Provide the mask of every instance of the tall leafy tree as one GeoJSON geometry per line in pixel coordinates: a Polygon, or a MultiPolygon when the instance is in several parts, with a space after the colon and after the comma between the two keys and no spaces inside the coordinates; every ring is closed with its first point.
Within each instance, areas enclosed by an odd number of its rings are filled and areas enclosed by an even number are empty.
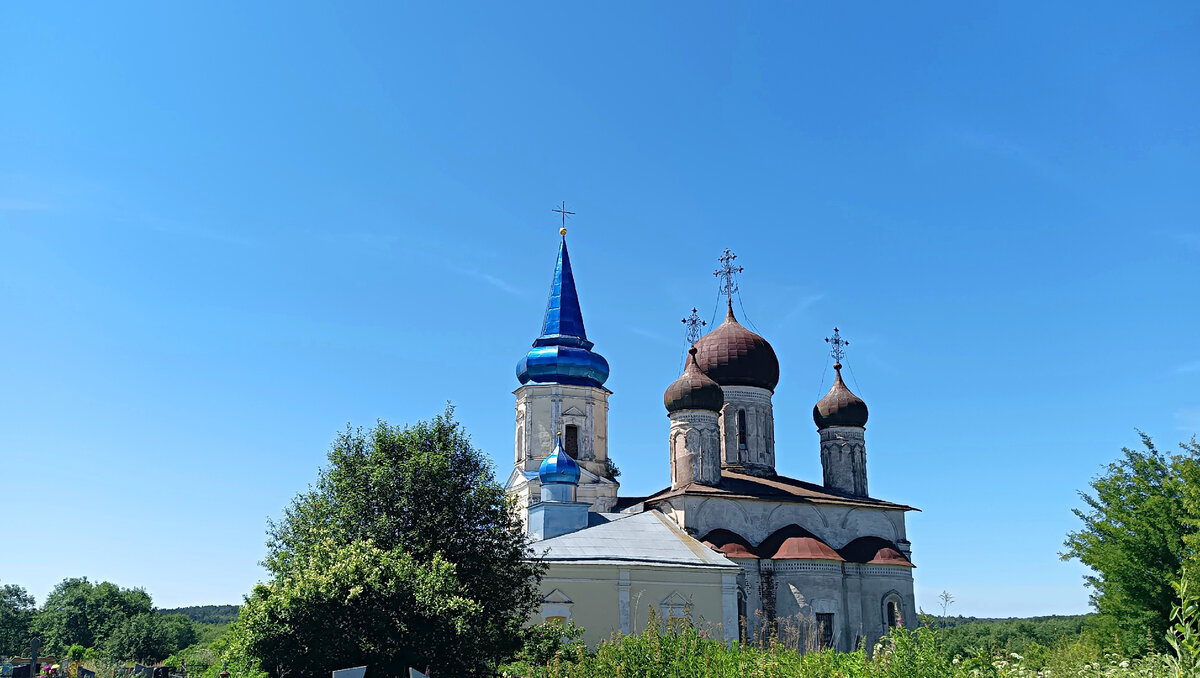
{"type": "Polygon", "coordinates": [[[193,622],[183,614],[164,615],[156,613],[143,612],[122,618],[106,637],[103,644],[108,656],[120,660],[153,663],[164,659],[196,642],[197,635],[193,622]]]}
{"type": "Polygon", "coordinates": [[[241,636],[250,654],[264,658],[263,667],[272,675],[324,676],[331,668],[369,664],[373,675],[406,676],[408,667],[438,666],[443,675],[469,675],[478,659],[472,656],[473,636],[482,613],[482,604],[468,597],[453,565],[437,554],[426,564],[397,549],[386,551],[375,547],[369,540],[340,545],[327,539],[308,551],[305,564],[296,566],[287,577],[257,586],[234,626],[234,632],[241,636]]]}
{"type": "Polygon", "coordinates": [[[89,647],[104,646],[110,637],[132,617],[152,613],[151,597],[143,590],[122,588],[110,582],[93,583],[84,578],[67,578],[56,585],[35,617],[34,628],[40,634],[47,652],[62,653],[74,643],[89,647]]]}
{"type": "Polygon", "coordinates": [[[1145,650],[1148,636],[1162,650],[1172,606],[1178,602],[1174,584],[1179,580],[1184,563],[1193,558],[1197,515],[1185,500],[1189,478],[1196,478],[1200,461],[1200,447],[1184,445],[1180,454],[1160,453],[1149,436],[1141,434],[1143,449],[1122,449],[1123,457],[1107,465],[1106,472],[1091,482],[1092,493],[1079,492],[1087,508],[1073,510],[1083,523],[1083,528],[1068,535],[1063,559],[1077,559],[1094,571],[1084,579],[1092,590],[1091,600],[1098,613],[1096,621],[1102,632],[1117,635],[1125,652],[1145,650]]]}
{"type": "Polygon", "coordinates": [[[336,438],[329,453],[329,462],[312,488],[296,497],[279,522],[270,524],[267,561],[272,581],[255,589],[237,625],[250,653],[262,660],[262,668],[277,677],[319,676],[359,661],[390,675],[403,675],[395,659],[408,656],[444,675],[475,676],[515,653],[522,644],[522,627],[538,602],[537,585],[543,566],[527,559],[527,541],[513,507],[493,477],[487,459],[471,443],[449,406],[441,416],[406,427],[395,427],[381,421],[368,432],[350,428],[336,438]],[[348,572],[343,580],[327,581],[321,571],[342,557],[359,559],[392,574],[382,579],[365,566],[348,572]],[[416,589],[395,588],[403,582],[416,589]]]}
{"type": "Polygon", "coordinates": [[[23,587],[13,584],[0,585],[0,655],[15,655],[27,652],[32,634],[31,629],[36,600],[23,587]]]}

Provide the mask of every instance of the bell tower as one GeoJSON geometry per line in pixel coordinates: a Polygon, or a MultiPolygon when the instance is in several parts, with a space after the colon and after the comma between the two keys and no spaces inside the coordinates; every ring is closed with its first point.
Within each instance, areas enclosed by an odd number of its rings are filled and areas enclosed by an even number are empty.
{"type": "Polygon", "coordinates": [[[528,506],[540,496],[539,467],[555,449],[560,436],[562,453],[578,464],[582,472],[576,492],[578,502],[590,502],[592,511],[605,512],[615,506],[618,486],[609,463],[607,426],[609,390],[603,386],[609,374],[608,362],[591,348],[595,345],[587,338],[565,237],[565,217],[570,214],[564,206],[560,211],[564,219],[559,250],[541,332],[528,352],[517,364],[516,375],[521,385],[514,393],[516,397],[515,446],[514,469],[507,486],[508,493],[517,496],[525,516],[528,506]]]}

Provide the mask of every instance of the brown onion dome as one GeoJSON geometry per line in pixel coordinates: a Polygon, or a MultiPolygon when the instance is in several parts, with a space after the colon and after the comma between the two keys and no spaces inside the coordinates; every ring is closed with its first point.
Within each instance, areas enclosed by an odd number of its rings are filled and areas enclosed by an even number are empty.
{"type": "Polygon", "coordinates": [[[779,363],[773,348],[764,338],[742,326],[734,315],[730,298],[726,318],[722,324],[698,340],[695,345],[698,350],[697,362],[703,372],[722,386],[753,386],[773,391],[779,380],[779,363]]]}
{"type": "Polygon", "coordinates": [[[819,429],[837,426],[843,426],[864,427],[868,419],[868,409],[864,401],[849,390],[842,378],[840,370],[843,366],[839,363],[835,363],[834,367],[836,372],[835,382],[829,392],[814,406],[813,413],[814,421],[819,429]]]}
{"type": "Polygon", "coordinates": [[[689,355],[684,372],[664,393],[664,404],[668,412],[692,409],[718,411],[723,407],[724,396],[719,384],[704,374],[697,363],[697,349],[694,345],[689,351],[689,355]]]}

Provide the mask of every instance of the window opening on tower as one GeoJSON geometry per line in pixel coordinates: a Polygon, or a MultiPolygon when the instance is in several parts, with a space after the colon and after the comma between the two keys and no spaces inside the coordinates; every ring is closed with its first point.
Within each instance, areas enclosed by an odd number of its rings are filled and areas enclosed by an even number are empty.
{"type": "Polygon", "coordinates": [[[573,459],[578,459],[579,445],[578,426],[573,424],[569,424],[565,426],[564,441],[565,452],[573,459]]]}
{"type": "Polygon", "coordinates": [[[737,413],[737,443],[739,451],[747,449],[746,420],[746,415],[745,410],[740,409],[737,413]]]}

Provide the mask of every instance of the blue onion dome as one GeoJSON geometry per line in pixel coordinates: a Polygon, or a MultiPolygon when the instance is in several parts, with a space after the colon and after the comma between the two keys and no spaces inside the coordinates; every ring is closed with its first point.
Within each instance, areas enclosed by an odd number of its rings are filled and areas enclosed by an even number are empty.
{"type": "Polygon", "coordinates": [[[813,417],[818,429],[822,429],[835,426],[843,426],[864,427],[868,419],[868,409],[864,401],[848,389],[842,378],[841,371],[842,366],[839,362],[834,365],[836,374],[835,381],[829,392],[814,406],[813,417]]]}
{"type": "Polygon", "coordinates": [[[561,244],[541,333],[530,350],[517,364],[516,375],[522,385],[530,382],[583,385],[601,387],[609,376],[609,365],[601,355],[591,350],[593,345],[587,338],[564,235],[561,244]]]}
{"type": "Polygon", "coordinates": [[[581,474],[580,468],[574,459],[562,451],[561,436],[558,437],[554,451],[539,466],[539,479],[542,484],[551,483],[561,483],[578,484],[581,474]]]}
{"type": "Polygon", "coordinates": [[[697,364],[705,374],[722,386],[753,386],[773,391],[779,380],[779,363],[773,348],[764,338],[742,326],[734,315],[730,297],[726,318],[722,324],[698,340],[694,346],[698,349],[697,364]]]}
{"type": "Polygon", "coordinates": [[[717,412],[723,407],[724,397],[720,385],[702,372],[696,361],[697,349],[694,345],[689,351],[689,357],[683,374],[669,386],[664,395],[664,405],[669,413],[690,409],[707,410],[717,412]]]}

